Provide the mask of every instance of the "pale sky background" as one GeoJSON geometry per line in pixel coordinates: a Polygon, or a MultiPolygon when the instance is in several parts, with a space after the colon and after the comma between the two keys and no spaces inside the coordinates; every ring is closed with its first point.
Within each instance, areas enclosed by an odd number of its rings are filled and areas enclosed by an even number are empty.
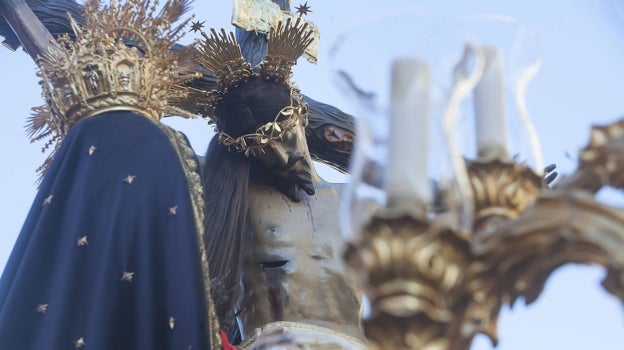
{"type": "MultiPolygon", "coordinates": [[[[547,163],[556,163],[561,174],[574,170],[577,151],[587,143],[590,125],[611,123],[624,114],[624,0],[596,0],[504,1],[396,0],[392,1],[340,0],[309,0],[313,12],[307,17],[321,29],[319,64],[313,65],[301,60],[295,70],[294,82],[309,96],[355,114],[355,109],[341,94],[332,81],[328,55],[329,48],[343,29],[358,18],[391,8],[418,8],[450,21],[474,15],[493,14],[510,16],[534,31],[540,43],[543,62],[540,72],[530,85],[527,96],[528,108],[542,143],[544,158],[547,163]]],[[[547,284],[546,289],[536,303],[526,307],[521,299],[511,311],[504,309],[499,322],[500,350],[520,349],[622,349],[624,345],[624,317],[622,305],[601,290],[599,282],[604,275],[602,269],[567,266],[557,271],[547,284]]],[[[45,157],[40,153],[41,143],[30,144],[24,132],[24,125],[31,107],[42,104],[33,62],[23,51],[13,53],[0,47],[0,105],[3,109],[3,131],[4,137],[0,138],[0,158],[4,165],[0,175],[0,219],[3,224],[0,233],[0,271],[3,268],[35,195],[35,170],[45,157]]],[[[206,20],[206,27],[230,28],[231,1],[195,1],[194,12],[199,20],[206,20]]],[[[174,120],[170,124],[186,133],[197,153],[204,153],[212,129],[203,121],[174,120]]],[[[621,194],[614,191],[602,191],[600,198],[620,207],[624,206],[621,194]]],[[[372,64],[362,52],[354,54],[354,66],[372,64]]],[[[491,349],[486,340],[478,337],[472,349],[491,349]]],[[[332,181],[346,181],[345,177],[322,171],[321,175],[332,181]]],[[[433,43],[443,52],[445,42],[433,43]]],[[[370,50],[375,50],[375,44],[371,43],[370,50]]]]}

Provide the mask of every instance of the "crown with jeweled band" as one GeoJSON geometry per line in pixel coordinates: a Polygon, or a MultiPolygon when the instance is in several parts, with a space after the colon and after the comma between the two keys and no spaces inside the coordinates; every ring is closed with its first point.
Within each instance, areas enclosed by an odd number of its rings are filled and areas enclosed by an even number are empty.
{"type": "Polygon", "coordinates": [[[244,60],[241,49],[232,33],[227,34],[223,29],[219,32],[211,28],[211,35],[201,32],[203,38],[198,44],[198,61],[213,72],[217,78],[219,89],[208,91],[192,90],[187,101],[179,101],[178,105],[191,109],[216,123],[216,111],[222,99],[223,95],[227,94],[229,89],[243,84],[253,77],[258,77],[287,85],[291,88],[290,99],[291,103],[280,110],[273,121],[259,127],[255,133],[236,137],[232,137],[221,130],[217,130],[220,142],[229,147],[248,156],[253,155],[258,151],[262,152],[262,148],[282,138],[286,132],[293,128],[299,118],[306,120],[308,110],[298,90],[291,84],[290,79],[292,73],[291,69],[313,40],[313,32],[307,23],[299,18],[293,22],[289,17],[285,23],[281,22],[269,32],[267,52],[266,58],[259,65],[259,72],[255,72],[249,63],[244,60]]]}
{"type": "Polygon", "coordinates": [[[99,8],[99,0],[88,0],[84,6],[84,26],[80,27],[72,17],[68,15],[75,39],[66,34],[50,44],[48,51],[38,59],[40,84],[46,105],[36,108],[27,126],[33,141],[49,138],[43,150],[53,145],[55,149],[38,171],[45,171],[60,143],[71,127],[82,120],[108,111],[121,110],[135,111],[153,120],[159,120],[164,114],[192,117],[192,113],[168,104],[169,99],[183,98],[185,91],[174,87],[197,77],[194,47],[188,46],[174,52],[170,49],[184,34],[183,30],[190,19],[174,25],[189,8],[190,0],[168,0],[156,14],[157,1],[141,0],[111,1],[110,5],[99,8]]]}

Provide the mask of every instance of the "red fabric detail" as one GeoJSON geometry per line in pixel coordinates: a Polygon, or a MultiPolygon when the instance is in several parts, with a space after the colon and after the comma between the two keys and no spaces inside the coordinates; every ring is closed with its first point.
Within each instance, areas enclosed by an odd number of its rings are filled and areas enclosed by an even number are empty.
{"type": "Polygon", "coordinates": [[[220,332],[223,348],[223,350],[238,350],[232,345],[231,345],[227,337],[226,333],[222,330],[220,332]]]}

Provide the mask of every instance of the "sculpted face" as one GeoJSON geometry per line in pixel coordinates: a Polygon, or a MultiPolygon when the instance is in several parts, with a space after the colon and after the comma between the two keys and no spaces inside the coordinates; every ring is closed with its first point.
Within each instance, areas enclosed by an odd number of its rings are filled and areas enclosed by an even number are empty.
{"type": "Polygon", "coordinates": [[[313,195],[315,192],[312,180],[312,167],[311,160],[305,137],[305,122],[304,117],[298,117],[294,127],[284,133],[282,139],[270,143],[254,156],[278,178],[275,182],[276,186],[293,201],[298,202],[302,199],[298,190],[302,189],[309,195],[313,195]]]}
{"type": "Polygon", "coordinates": [[[257,159],[275,178],[270,182],[293,201],[297,202],[301,200],[300,189],[310,195],[314,194],[312,163],[305,136],[305,129],[307,122],[308,108],[297,90],[287,84],[257,77],[252,77],[243,84],[231,88],[223,95],[216,111],[220,142],[229,149],[257,159]]]}

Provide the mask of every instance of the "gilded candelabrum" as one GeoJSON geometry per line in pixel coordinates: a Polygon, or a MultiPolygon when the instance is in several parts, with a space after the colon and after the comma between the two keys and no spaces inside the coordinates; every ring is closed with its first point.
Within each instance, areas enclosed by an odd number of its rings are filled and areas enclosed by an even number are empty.
{"type": "Polygon", "coordinates": [[[411,216],[389,208],[379,211],[365,227],[359,239],[351,242],[345,256],[347,263],[361,273],[372,307],[371,317],[364,322],[370,349],[469,349],[475,334],[484,333],[497,343],[497,319],[502,306],[522,297],[530,304],[539,296],[547,279],[555,269],[566,263],[597,264],[606,267],[607,275],[602,285],[608,291],[624,302],[624,210],[598,203],[592,195],[603,186],[621,188],[624,184],[624,119],[611,125],[593,128],[588,146],[580,152],[578,169],[571,175],[563,178],[552,188],[548,188],[542,178],[526,167],[509,160],[493,159],[477,159],[468,164],[468,174],[474,197],[474,226],[469,234],[460,233],[438,217],[431,219],[411,216]]]}

